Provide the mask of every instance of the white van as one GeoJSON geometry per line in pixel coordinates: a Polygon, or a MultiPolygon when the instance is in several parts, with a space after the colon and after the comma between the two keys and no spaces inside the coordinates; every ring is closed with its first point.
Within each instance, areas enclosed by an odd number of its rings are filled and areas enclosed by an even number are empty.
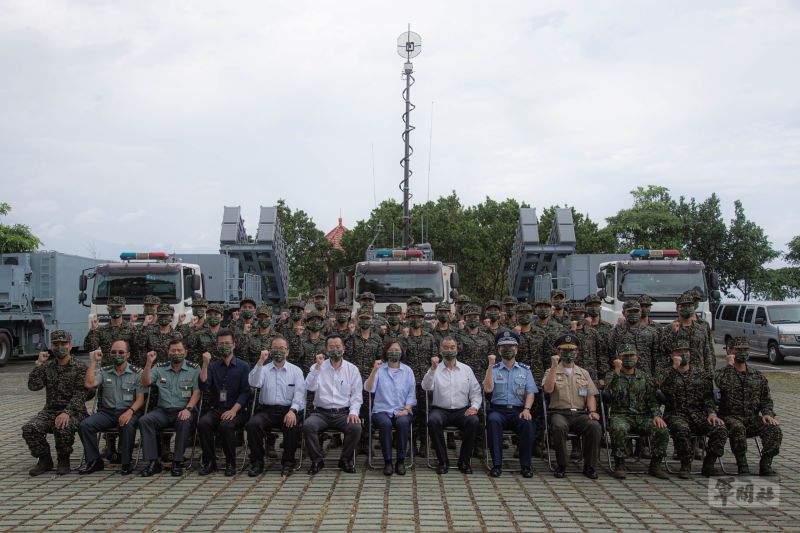
{"type": "Polygon", "coordinates": [[[726,344],[731,337],[744,336],[749,339],[752,355],[766,355],[771,363],[780,364],[784,357],[800,356],[800,302],[770,301],[750,302],[726,301],[719,304],[714,317],[714,335],[716,342],[726,344]]]}

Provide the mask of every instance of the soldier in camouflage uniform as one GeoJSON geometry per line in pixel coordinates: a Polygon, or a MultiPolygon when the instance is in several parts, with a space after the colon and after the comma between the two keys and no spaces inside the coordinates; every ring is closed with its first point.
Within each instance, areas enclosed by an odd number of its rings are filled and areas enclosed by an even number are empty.
{"type": "MultiPolygon", "coordinates": [[[[351,319],[352,311],[349,305],[345,303],[338,303],[334,309],[334,314],[335,322],[329,332],[339,334],[345,343],[349,337],[355,330],[355,325],[351,323],[351,319]]],[[[324,314],[320,313],[324,318],[324,314]]]]}
{"type": "Polygon", "coordinates": [[[651,376],[637,368],[638,353],[635,344],[619,344],[613,370],[606,376],[606,388],[610,397],[609,431],[615,466],[612,476],[619,479],[625,479],[625,459],[627,455],[626,437],[630,432],[650,437],[652,446],[649,472],[652,476],[664,479],[669,478],[660,465],[665,455],[669,439],[669,431],[662,417],[651,376]]]}
{"type": "Polygon", "coordinates": [[[650,317],[652,306],[652,298],[645,294],[639,296],[638,301],[640,305],[641,311],[641,323],[653,327],[657,329],[661,329],[661,326],[657,323],[653,321],[650,317]]]}
{"type": "MultiPolygon", "coordinates": [[[[347,339],[346,347],[347,359],[358,368],[364,383],[368,379],[375,364],[375,360],[382,355],[383,339],[374,331],[372,319],[373,315],[372,308],[368,306],[362,306],[357,313],[357,331],[347,339]]],[[[360,417],[364,421],[360,441],[359,452],[367,454],[369,436],[368,427],[365,425],[369,419],[369,401],[368,394],[364,389],[360,417]]]]}
{"type": "MultiPolygon", "coordinates": [[[[424,311],[419,307],[412,306],[407,313],[409,328],[408,335],[404,337],[401,345],[404,353],[404,358],[402,362],[409,366],[414,372],[417,387],[416,396],[418,405],[424,405],[425,399],[425,393],[421,387],[421,381],[430,365],[430,359],[438,353],[438,348],[432,335],[424,331],[424,311]]],[[[425,438],[426,424],[425,417],[419,416],[414,419],[415,428],[414,433],[415,439],[421,444],[417,449],[425,453],[425,438]]]]}
{"type": "Polygon", "coordinates": [[[402,313],[402,308],[397,304],[392,304],[387,305],[385,316],[387,325],[385,330],[382,333],[383,340],[385,344],[391,341],[402,341],[403,336],[402,313]]]}
{"type": "MultiPolygon", "coordinates": [[[[553,337],[544,329],[533,324],[533,308],[526,301],[516,305],[516,319],[519,325],[519,341],[516,359],[529,366],[532,373],[537,383],[542,383],[545,369],[549,367],[547,363],[556,352],[553,346],[553,337]]],[[[533,453],[535,457],[542,457],[544,444],[544,433],[543,412],[541,400],[541,395],[534,400],[532,414],[536,423],[536,430],[533,453]]],[[[549,309],[549,303],[546,304],[549,309]]]]}
{"type": "Polygon", "coordinates": [[[247,361],[251,367],[254,367],[260,356],[262,350],[267,350],[271,349],[272,339],[279,335],[272,326],[272,310],[270,306],[261,304],[256,311],[256,327],[250,334],[241,339],[235,339],[236,348],[240,349],[240,342],[244,345],[241,349],[243,356],[237,356],[247,361]]]}
{"type": "Polygon", "coordinates": [[[556,321],[566,328],[570,328],[570,320],[568,312],[566,310],[566,295],[564,291],[560,289],[554,289],[551,293],[551,299],[550,303],[553,310],[552,315],[552,319],[556,321]]]}
{"type": "Polygon", "coordinates": [[[498,334],[504,331],[513,329],[502,325],[501,320],[501,307],[500,303],[494,300],[489,300],[485,306],[485,314],[486,316],[485,323],[481,325],[483,330],[488,333],[494,338],[498,334]]]}
{"type": "Polygon", "coordinates": [[[501,325],[506,328],[513,331],[517,324],[516,317],[516,309],[519,302],[515,296],[507,296],[502,299],[503,309],[503,317],[501,321],[501,325]]]}
{"type": "Polygon", "coordinates": [[[565,331],[565,326],[551,316],[552,311],[551,302],[545,299],[536,299],[534,302],[534,311],[537,317],[535,324],[535,326],[543,330],[546,334],[555,338],[565,331]]]}
{"type": "Polygon", "coordinates": [[[180,323],[175,328],[183,337],[188,339],[192,332],[204,326],[206,322],[206,317],[208,306],[208,302],[204,297],[194,298],[191,305],[193,318],[191,322],[187,323],[186,322],[180,323]]]}
{"type": "Polygon", "coordinates": [[[729,365],[715,372],[715,381],[720,391],[720,414],[728,429],[731,448],[736,458],[739,474],[750,474],[749,467],[746,459],[747,445],[747,437],[760,436],[762,443],[762,449],[758,475],[767,476],[775,475],[772,465],[773,458],[778,455],[782,439],[782,432],[777,421],[767,379],[762,373],[746,364],[749,358],[749,343],[746,337],[735,337],[727,349],[729,365]]]}
{"type": "Polygon", "coordinates": [[[55,357],[51,358],[49,352],[40,352],[34,368],[28,376],[28,390],[35,391],[46,389],[46,406],[22,427],[22,435],[34,457],[38,458],[38,463],[28,472],[33,477],[53,469],[53,464],[49,445],[46,437],[47,433],[53,433],[58,459],[57,474],[62,475],[70,473],[70,459],[76,432],[80,423],[88,414],[86,410],[84,381],[87,367],[71,355],[72,340],[69,332],[62,330],[56,330],[51,333],[50,341],[51,351],[55,357]]]}
{"type": "Polygon", "coordinates": [[[304,314],[305,306],[303,302],[299,300],[294,300],[289,302],[289,311],[287,315],[279,320],[275,327],[278,333],[287,338],[293,330],[302,329],[304,322],[304,314]]]}
{"type": "Polygon", "coordinates": [[[145,353],[152,351],[157,352],[157,362],[164,362],[168,360],[168,344],[174,339],[182,339],[182,335],[173,329],[171,325],[174,315],[174,307],[168,304],[160,304],[157,310],[157,328],[150,328],[144,327],[137,332],[136,341],[145,353]]]}
{"type": "Polygon", "coordinates": [[[638,355],[638,364],[637,368],[653,378],[660,369],[664,367],[662,359],[662,347],[658,333],[654,328],[641,323],[641,307],[637,300],[628,300],[623,305],[623,314],[625,318],[625,323],[614,326],[611,337],[610,353],[618,353],[620,345],[627,344],[635,345],[638,355]]]}
{"type": "MultiPolygon", "coordinates": [[[[376,301],[374,294],[370,292],[363,292],[359,297],[359,302],[362,308],[367,307],[375,309],[374,308],[376,301]]],[[[382,317],[374,313],[373,314],[373,321],[375,328],[379,329],[379,330],[383,327],[387,326],[386,320],[382,317]]]]}
{"type": "MultiPolygon", "coordinates": [[[[227,327],[233,331],[235,336],[244,334],[246,335],[256,328],[256,314],[257,304],[253,299],[245,298],[240,301],[237,320],[231,320],[227,327]]],[[[235,342],[238,344],[238,339],[235,338],[235,342]]]]}
{"type": "Polygon", "coordinates": [[[569,313],[574,335],[579,341],[580,347],[576,364],[588,372],[593,380],[601,389],[604,385],[604,378],[609,369],[609,357],[601,335],[596,329],[586,324],[584,304],[577,302],[569,305],[569,313]]]}
{"type": "MultiPolygon", "coordinates": [[[[426,333],[430,333],[432,329],[431,325],[428,321],[424,320],[425,314],[421,298],[413,296],[407,300],[406,305],[406,317],[409,317],[409,310],[416,310],[422,312],[423,319],[423,323],[422,328],[426,333]]],[[[410,325],[410,319],[407,318],[405,326],[407,327],[410,325]]]]}
{"type": "Polygon", "coordinates": [[[451,310],[450,305],[444,302],[439,302],[435,307],[436,325],[430,330],[433,336],[437,346],[440,346],[442,340],[447,337],[451,337],[456,340],[459,353],[463,350],[459,335],[460,331],[457,326],[453,326],[451,319],[451,310]]]}
{"type": "Polygon", "coordinates": [[[297,362],[291,361],[299,367],[306,373],[315,362],[316,354],[325,353],[325,337],[322,335],[324,318],[318,311],[314,310],[309,312],[305,319],[306,324],[305,329],[300,338],[301,344],[301,350],[300,357],[297,362]]]}
{"type": "Polygon", "coordinates": [[[99,349],[103,352],[103,366],[111,365],[111,358],[110,353],[111,345],[117,340],[124,340],[132,345],[134,338],[134,328],[129,324],[124,323],[123,318],[126,303],[124,298],[119,296],[113,296],[108,299],[107,307],[110,318],[110,322],[106,324],[98,326],[98,320],[96,316],[92,318],[90,330],[86,336],[83,343],[83,350],[89,352],[99,349]]]}
{"type": "Polygon", "coordinates": [[[220,304],[211,304],[208,308],[203,326],[193,329],[186,341],[187,357],[187,361],[199,365],[202,363],[202,354],[209,351],[215,359],[219,357],[216,340],[217,334],[221,328],[221,324],[224,313],[224,307],[220,304]]]}
{"type": "MultiPolygon", "coordinates": [[[[685,339],[690,343],[691,349],[697,360],[697,365],[702,366],[705,372],[712,374],[715,367],[715,358],[713,341],[711,341],[705,324],[698,322],[695,318],[695,304],[693,296],[689,293],[685,293],[677,299],[676,305],[679,317],[672,325],[664,330],[662,344],[662,353],[668,353],[668,347],[672,345],[676,339],[685,339]]],[[[661,364],[667,365],[666,357],[662,357],[661,364]]]]}
{"type": "Polygon", "coordinates": [[[671,349],[672,366],[661,371],[657,383],[666,398],[664,417],[672,436],[676,451],[681,463],[680,477],[686,479],[691,478],[691,463],[693,455],[692,435],[706,435],[708,439],[702,470],[702,474],[708,477],[717,474],[715,463],[723,453],[728,434],[722,419],[717,417],[713,389],[712,376],[704,372],[702,368],[692,365],[692,355],[688,341],[684,339],[676,339],[671,349]]]}
{"type": "Polygon", "coordinates": [[[314,309],[327,318],[329,314],[328,310],[328,306],[326,292],[324,289],[317,289],[312,292],[312,297],[314,309]]]}
{"type": "Polygon", "coordinates": [[[131,347],[132,351],[131,361],[136,365],[142,367],[145,360],[145,352],[142,346],[138,344],[138,340],[146,332],[159,329],[156,323],[157,308],[161,303],[159,296],[147,295],[143,299],[143,306],[144,314],[142,324],[137,324],[138,317],[133,313],[130,318],[130,324],[133,329],[133,337],[134,341],[131,347]]]}
{"type": "Polygon", "coordinates": [[[471,367],[476,375],[484,375],[488,365],[488,355],[497,353],[495,344],[494,337],[481,328],[480,315],[480,308],[476,305],[471,304],[464,307],[464,317],[465,325],[464,329],[459,331],[458,336],[461,347],[461,352],[459,356],[461,361],[471,367]]]}
{"type": "Polygon", "coordinates": [[[455,315],[451,319],[451,324],[454,330],[463,329],[464,325],[464,308],[467,306],[472,304],[471,298],[464,294],[459,294],[454,301],[455,315]]]}
{"type": "Polygon", "coordinates": [[[589,325],[595,329],[600,333],[602,342],[605,344],[603,351],[609,355],[609,362],[611,356],[614,352],[611,349],[611,333],[613,328],[613,324],[601,319],[602,300],[595,294],[588,294],[584,301],[587,318],[589,325]]]}

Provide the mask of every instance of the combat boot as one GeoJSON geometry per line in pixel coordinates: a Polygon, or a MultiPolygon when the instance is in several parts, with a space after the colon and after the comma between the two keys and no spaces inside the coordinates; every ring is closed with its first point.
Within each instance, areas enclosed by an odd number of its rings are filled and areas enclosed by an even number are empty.
{"type": "Polygon", "coordinates": [[[751,474],[747,460],[746,455],[740,455],[742,456],[737,455],[736,460],[738,472],[739,475],[749,475],[751,474]]]}
{"type": "Polygon", "coordinates": [[[59,475],[65,475],[70,473],[71,469],[70,464],[70,460],[69,456],[63,456],[59,455],[58,458],[56,473],[59,475]]]}
{"type": "Polygon", "coordinates": [[[709,477],[719,475],[719,471],[716,465],[718,458],[717,456],[706,454],[703,463],[702,470],[701,472],[703,476],[709,477]]]}
{"type": "Polygon", "coordinates": [[[777,474],[772,468],[772,463],[773,457],[762,456],[759,465],[759,476],[773,476],[777,474]]]}
{"type": "MultiPolygon", "coordinates": [[[[650,462],[648,473],[652,476],[661,479],[669,479],[669,475],[662,469],[661,463],[661,459],[652,458],[650,462]]],[[[691,472],[691,470],[688,471],[691,472]]]]}
{"type": "Polygon", "coordinates": [[[685,459],[681,459],[681,465],[679,473],[679,477],[683,479],[690,479],[692,471],[691,468],[691,460],[685,459]]]}
{"type": "Polygon", "coordinates": [[[37,463],[34,467],[29,470],[29,476],[37,476],[42,474],[53,469],[53,462],[51,457],[49,453],[48,454],[40,456],[37,463]]]}
{"type": "Polygon", "coordinates": [[[615,458],[615,468],[611,475],[617,479],[626,479],[625,463],[624,459],[620,458],[615,458]]]}

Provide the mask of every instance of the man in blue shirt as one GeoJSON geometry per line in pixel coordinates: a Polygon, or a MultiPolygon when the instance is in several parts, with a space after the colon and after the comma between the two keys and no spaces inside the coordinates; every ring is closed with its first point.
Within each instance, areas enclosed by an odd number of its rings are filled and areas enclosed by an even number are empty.
{"type": "Polygon", "coordinates": [[[534,401],[534,395],[538,390],[529,367],[515,360],[519,339],[518,335],[511,331],[501,331],[496,338],[496,346],[503,360],[495,365],[495,354],[489,356],[489,364],[484,381],[484,390],[491,398],[491,406],[487,419],[487,432],[493,465],[490,471],[491,477],[499,477],[502,472],[502,452],[503,430],[508,428],[516,432],[519,439],[519,458],[523,477],[529,478],[533,476],[531,461],[533,438],[535,434],[535,423],[532,419],[531,411],[534,401]]]}
{"type": "Polygon", "coordinates": [[[397,430],[397,461],[393,471],[399,475],[406,475],[405,460],[406,450],[410,435],[413,408],[416,404],[416,380],[410,367],[400,362],[403,352],[399,340],[387,345],[382,352],[389,365],[384,367],[382,359],[376,360],[364,387],[367,392],[375,395],[372,407],[372,422],[379,430],[381,447],[385,463],[383,473],[388,476],[392,475],[392,427],[397,430]]]}
{"type": "Polygon", "coordinates": [[[246,419],[243,409],[247,406],[250,395],[248,376],[250,369],[248,363],[234,356],[235,345],[233,332],[228,329],[221,329],[217,335],[217,346],[221,359],[212,360],[212,355],[208,352],[203,353],[203,362],[199,378],[202,389],[210,391],[210,399],[211,409],[199,419],[198,434],[202,450],[202,460],[199,475],[207,475],[216,469],[214,434],[219,431],[226,462],[225,476],[233,476],[236,472],[236,431],[244,426],[246,419]]]}

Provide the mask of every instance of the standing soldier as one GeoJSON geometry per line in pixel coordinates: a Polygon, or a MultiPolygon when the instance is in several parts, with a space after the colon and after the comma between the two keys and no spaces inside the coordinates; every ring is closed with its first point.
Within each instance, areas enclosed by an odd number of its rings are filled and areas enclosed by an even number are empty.
{"type": "Polygon", "coordinates": [[[458,338],[460,331],[457,326],[452,326],[451,317],[450,305],[444,302],[435,305],[435,325],[431,331],[437,346],[440,346],[443,339],[449,337],[454,338],[459,344],[459,352],[462,347],[458,338]]]}
{"type": "Polygon", "coordinates": [[[206,317],[203,326],[193,329],[186,341],[187,354],[187,360],[192,363],[198,365],[202,364],[202,353],[209,352],[218,357],[217,350],[217,342],[216,338],[221,326],[224,309],[221,304],[211,304],[206,312],[206,317]]]}
{"type": "MultiPolygon", "coordinates": [[[[374,366],[376,358],[380,358],[383,342],[380,336],[373,329],[371,308],[363,307],[358,310],[357,315],[358,330],[346,340],[345,352],[348,358],[358,369],[363,382],[368,379],[374,366]]],[[[368,392],[362,389],[363,399],[359,416],[366,423],[369,419],[368,392]]],[[[368,429],[362,428],[359,446],[359,453],[366,453],[369,440],[368,429]]]]}
{"type": "Polygon", "coordinates": [[[255,328],[257,302],[250,298],[243,298],[240,302],[237,320],[233,320],[228,324],[228,328],[240,332],[248,333],[255,328]]]}
{"type": "Polygon", "coordinates": [[[615,466],[612,476],[618,479],[626,478],[625,459],[627,455],[626,436],[632,432],[652,439],[651,459],[649,469],[650,476],[668,480],[668,476],[660,466],[665,455],[669,439],[669,432],[661,414],[660,407],[656,398],[655,389],[650,375],[637,368],[638,354],[635,344],[624,343],[619,345],[613,369],[606,378],[606,386],[610,399],[609,431],[611,438],[611,445],[615,466]]]}
{"type": "Polygon", "coordinates": [[[501,307],[498,301],[490,300],[485,304],[485,312],[486,318],[482,328],[485,332],[489,333],[493,338],[503,331],[512,329],[513,328],[508,328],[502,325],[501,321],[501,307]]]}
{"type": "MultiPolygon", "coordinates": [[[[359,297],[359,302],[362,308],[365,307],[374,308],[376,301],[374,294],[370,292],[363,292],[359,297]]],[[[373,323],[376,328],[380,329],[387,326],[387,321],[382,317],[373,313],[373,323]]]]}
{"type": "Polygon", "coordinates": [[[315,363],[316,355],[325,352],[325,337],[322,335],[324,318],[318,311],[314,310],[309,312],[305,319],[306,323],[305,330],[300,336],[301,346],[300,358],[295,361],[290,361],[306,371],[315,363]]]}
{"type": "MultiPolygon", "coordinates": [[[[702,367],[706,373],[712,374],[715,366],[715,358],[713,344],[709,339],[708,332],[704,323],[698,323],[695,318],[695,304],[693,296],[689,293],[685,293],[677,299],[676,305],[679,317],[664,334],[664,343],[668,346],[673,344],[676,339],[687,339],[692,351],[697,357],[697,365],[702,367]]],[[[661,362],[664,367],[669,363],[663,356],[661,362]]],[[[668,349],[662,349],[662,353],[668,353],[668,349]]]]}
{"type": "Polygon", "coordinates": [[[383,333],[383,338],[385,344],[391,341],[401,341],[403,336],[402,315],[402,308],[397,304],[394,303],[387,305],[385,316],[387,326],[383,333]]]}
{"type": "Polygon", "coordinates": [[[709,437],[702,469],[702,474],[708,477],[716,475],[715,462],[724,452],[724,447],[728,435],[723,420],[717,417],[713,388],[712,377],[701,368],[692,365],[690,346],[686,339],[676,339],[671,349],[672,366],[663,370],[658,381],[659,387],[666,398],[664,417],[670,431],[681,465],[679,476],[685,479],[691,478],[691,463],[693,455],[691,435],[705,435],[709,437]]]}
{"type": "Polygon", "coordinates": [[[48,432],[53,432],[58,459],[57,474],[64,475],[70,473],[70,459],[76,432],[80,423],[86,416],[84,380],[86,372],[86,366],[71,355],[72,345],[71,334],[64,330],[56,330],[51,333],[51,351],[55,358],[51,360],[49,352],[40,352],[34,368],[28,377],[28,390],[35,391],[46,389],[46,406],[22,427],[22,434],[33,456],[38,458],[38,463],[28,472],[32,476],[37,476],[54,468],[49,445],[46,436],[48,432]]]}
{"type": "Polygon", "coordinates": [[[237,351],[244,354],[243,359],[247,361],[252,368],[260,357],[262,351],[270,349],[272,341],[278,334],[272,326],[272,311],[270,306],[263,304],[256,309],[256,316],[255,329],[243,339],[236,339],[237,351]],[[243,348],[239,346],[239,342],[246,344],[243,348]]]}
{"type": "Polygon", "coordinates": [[[470,304],[464,307],[465,328],[460,331],[458,335],[461,347],[461,361],[471,367],[476,374],[481,375],[485,373],[487,367],[488,355],[496,353],[494,338],[488,333],[481,329],[480,316],[480,309],[477,305],[470,304]]]}
{"type": "MultiPolygon", "coordinates": [[[[519,341],[516,359],[524,364],[528,365],[537,383],[542,383],[546,363],[555,351],[552,345],[552,336],[544,329],[533,325],[533,309],[526,301],[516,305],[516,319],[518,323],[519,335],[519,341]]],[[[541,401],[536,401],[533,406],[533,414],[536,430],[533,455],[537,457],[542,456],[544,438],[542,418],[543,414],[541,401]]]]}
{"type": "Polygon", "coordinates": [[[123,340],[130,344],[134,341],[134,328],[123,321],[123,315],[125,311],[125,299],[120,296],[113,296],[108,299],[107,308],[110,319],[109,324],[99,325],[98,317],[92,317],[90,329],[83,342],[83,351],[92,352],[100,348],[103,355],[102,364],[106,366],[111,364],[112,359],[110,353],[111,347],[116,340],[123,340]]]}
{"type": "Polygon", "coordinates": [[[609,357],[609,361],[614,352],[610,349],[611,335],[613,325],[601,318],[602,299],[595,294],[588,294],[584,301],[588,324],[600,333],[602,342],[605,344],[603,350],[609,357]]]}
{"type": "Polygon", "coordinates": [[[322,289],[315,289],[312,294],[314,309],[327,318],[329,318],[328,306],[326,294],[326,291],[322,289]]]}
{"type": "Polygon", "coordinates": [[[552,311],[551,302],[543,298],[537,298],[534,302],[534,311],[537,317],[535,324],[535,326],[543,330],[546,334],[551,336],[554,338],[564,332],[564,325],[563,325],[551,315],[552,311]]]}
{"type": "Polygon", "coordinates": [[[304,312],[305,306],[303,302],[299,300],[294,300],[289,303],[289,314],[281,318],[276,325],[276,330],[285,337],[297,328],[302,328],[303,326],[304,312]]]}
{"type": "Polygon", "coordinates": [[[194,298],[191,305],[193,317],[191,322],[187,323],[184,323],[184,314],[179,315],[179,322],[175,328],[183,337],[188,339],[190,337],[191,333],[203,327],[206,323],[206,317],[208,306],[207,300],[204,297],[194,298]]]}
{"type": "Polygon", "coordinates": [[[501,324],[508,329],[512,330],[516,327],[517,323],[515,315],[518,304],[517,298],[513,296],[507,296],[502,299],[503,309],[503,313],[504,315],[501,324]]]}
{"type": "Polygon", "coordinates": [[[174,310],[173,306],[166,304],[160,304],[157,310],[157,328],[150,328],[144,327],[138,332],[137,341],[140,346],[147,352],[155,351],[157,355],[157,363],[168,361],[168,347],[171,341],[177,339],[182,339],[181,334],[173,329],[171,325],[174,315],[174,310]]]}
{"type": "Polygon", "coordinates": [[[588,371],[593,381],[597,381],[601,389],[604,385],[604,378],[609,369],[609,359],[605,344],[600,333],[594,328],[586,324],[584,303],[575,303],[570,305],[569,311],[571,322],[571,329],[580,344],[578,357],[576,363],[583,369],[588,371]]]}
{"type": "Polygon", "coordinates": [[[551,293],[551,299],[550,303],[553,309],[552,318],[566,328],[570,327],[570,322],[569,315],[565,308],[566,304],[566,293],[561,289],[554,289],[551,293]]]}
{"type": "MultiPolygon", "coordinates": [[[[408,299],[406,303],[407,307],[406,313],[406,317],[409,317],[409,311],[413,309],[413,310],[417,310],[422,313],[423,319],[422,329],[427,333],[430,333],[432,329],[430,323],[424,320],[425,314],[423,307],[423,303],[420,297],[413,296],[408,299]]],[[[407,321],[407,327],[409,324],[407,321]]]]}
{"type": "MultiPolygon", "coordinates": [[[[405,358],[403,362],[413,369],[417,385],[417,405],[424,405],[425,399],[425,393],[421,387],[421,380],[427,370],[431,358],[437,354],[438,350],[433,335],[424,331],[424,311],[419,307],[413,307],[407,312],[409,328],[403,339],[402,345],[405,358]]],[[[425,453],[425,417],[416,417],[414,421],[415,427],[414,433],[415,439],[419,441],[420,445],[418,449],[425,453]]]]}
{"type": "Polygon", "coordinates": [[[610,353],[619,353],[619,347],[626,343],[635,345],[638,355],[638,368],[653,378],[662,367],[661,360],[661,347],[657,331],[651,327],[641,323],[641,307],[637,300],[627,300],[623,305],[624,323],[618,324],[612,330],[610,353]]]}
{"type": "Polygon", "coordinates": [[[657,329],[661,329],[660,325],[651,319],[652,299],[648,295],[644,294],[637,299],[640,305],[641,311],[641,323],[647,325],[651,326],[657,329]]]}
{"type": "MultiPolygon", "coordinates": [[[[334,309],[334,322],[330,329],[330,333],[335,333],[341,336],[345,341],[355,329],[354,324],[351,324],[351,318],[352,310],[345,302],[337,303],[334,309]]],[[[320,313],[321,316],[325,317],[324,313],[320,313]]]]}
{"type": "Polygon", "coordinates": [[[456,298],[454,303],[455,305],[455,317],[451,318],[451,323],[455,329],[463,329],[465,320],[464,315],[464,310],[466,306],[471,305],[471,298],[464,294],[459,294],[456,298]]]}
{"type": "Polygon", "coordinates": [[[746,337],[735,337],[727,348],[728,366],[715,372],[715,381],[720,391],[720,414],[728,429],[731,448],[736,458],[739,474],[749,475],[750,472],[746,457],[747,447],[747,437],[759,436],[762,441],[762,449],[758,475],[765,476],[775,475],[772,465],[773,457],[778,455],[782,439],[782,432],[777,421],[767,379],[757,370],[750,367],[747,362],[749,358],[749,343],[746,337]]]}
{"type": "Polygon", "coordinates": [[[137,324],[137,315],[131,313],[130,324],[133,329],[132,358],[132,362],[139,367],[143,367],[146,357],[146,351],[143,346],[139,344],[139,339],[142,339],[145,333],[151,330],[157,330],[156,319],[157,309],[161,302],[159,296],[149,295],[145,295],[143,299],[143,307],[144,315],[142,319],[142,324],[137,324]]]}

